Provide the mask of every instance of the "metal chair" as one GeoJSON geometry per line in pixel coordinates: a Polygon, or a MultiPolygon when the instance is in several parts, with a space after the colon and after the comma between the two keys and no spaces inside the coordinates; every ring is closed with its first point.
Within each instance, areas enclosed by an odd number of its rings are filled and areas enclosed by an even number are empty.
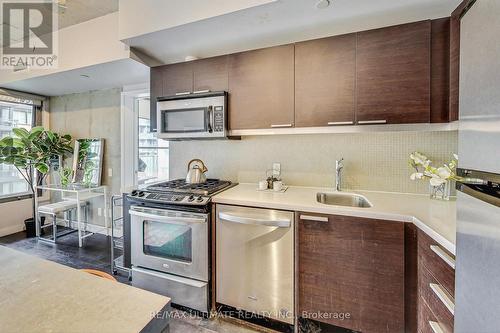
{"type": "MultiPolygon", "coordinates": [[[[52,238],[39,237],[39,239],[43,241],[52,243],[56,243],[58,237],[61,237],[77,231],[79,230],[71,230],[57,233],[57,216],[60,212],[64,214],[64,219],[68,224],[70,228],[73,221],[73,212],[75,212],[77,208],[77,205],[75,201],[69,201],[69,200],[38,206],[38,213],[41,215],[46,215],[52,217],[52,223],[47,224],[39,227],[42,229],[52,226],[52,238]]],[[[84,215],[85,231],[88,220],[88,202],[83,201],[80,203],[80,207],[83,208],[84,215]]],[[[81,223],[78,220],[77,223],[81,223]]]]}

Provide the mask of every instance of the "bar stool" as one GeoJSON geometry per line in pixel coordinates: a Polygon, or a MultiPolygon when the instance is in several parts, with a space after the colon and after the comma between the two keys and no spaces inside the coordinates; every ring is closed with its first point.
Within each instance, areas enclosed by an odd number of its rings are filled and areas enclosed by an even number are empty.
{"type": "MultiPolygon", "coordinates": [[[[40,236],[39,239],[46,242],[55,243],[58,237],[61,237],[77,231],[79,230],[71,230],[59,233],[57,233],[57,214],[62,213],[64,214],[64,219],[70,227],[73,220],[73,212],[76,212],[77,206],[76,202],[68,200],[39,206],[38,209],[38,213],[43,215],[52,216],[52,224],[48,224],[40,227],[41,229],[46,228],[52,226],[52,238],[45,238],[40,236]]],[[[88,202],[84,201],[80,201],[80,207],[83,208],[85,229],[88,221],[88,202]]],[[[78,229],[80,227],[79,222],[81,221],[77,221],[78,225],[78,229]]]]}

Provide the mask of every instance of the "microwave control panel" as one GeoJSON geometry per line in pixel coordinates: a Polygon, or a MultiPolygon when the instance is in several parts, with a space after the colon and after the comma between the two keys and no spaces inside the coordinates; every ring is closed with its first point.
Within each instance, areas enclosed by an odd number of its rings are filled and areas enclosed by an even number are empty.
{"type": "Polygon", "coordinates": [[[217,132],[223,132],[224,130],[224,111],[223,106],[215,106],[214,109],[214,131],[217,132]]]}

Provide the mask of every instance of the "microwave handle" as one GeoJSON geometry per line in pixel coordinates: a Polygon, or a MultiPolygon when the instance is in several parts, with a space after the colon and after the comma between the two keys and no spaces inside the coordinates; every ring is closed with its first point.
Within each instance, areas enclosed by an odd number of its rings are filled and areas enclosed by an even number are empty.
{"type": "Polygon", "coordinates": [[[207,128],[209,133],[212,133],[213,131],[213,121],[214,123],[213,116],[213,108],[212,106],[208,106],[208,110],[207,111],[208,115],[207,120],[207,128]]]}

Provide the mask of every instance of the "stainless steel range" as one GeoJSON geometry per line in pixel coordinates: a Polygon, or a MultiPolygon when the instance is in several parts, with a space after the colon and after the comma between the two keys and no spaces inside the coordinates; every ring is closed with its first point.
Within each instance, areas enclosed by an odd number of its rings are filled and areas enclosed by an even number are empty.
{"type": "Polygon", "coordinates": [[[132,272],[132,285],[170,297],[175,304],[203,312],[209,312],[209,275],[210,260],[209,233],[211,220],[210,207],[211,196],[223,190],[236,185],[228,181],[209,179],[205,182],[197,184],[189,184],[184,180],[176,180],[152,185],[144,189],[132,191],[128,196],[130,220],[130,241],[132,272]]]}

